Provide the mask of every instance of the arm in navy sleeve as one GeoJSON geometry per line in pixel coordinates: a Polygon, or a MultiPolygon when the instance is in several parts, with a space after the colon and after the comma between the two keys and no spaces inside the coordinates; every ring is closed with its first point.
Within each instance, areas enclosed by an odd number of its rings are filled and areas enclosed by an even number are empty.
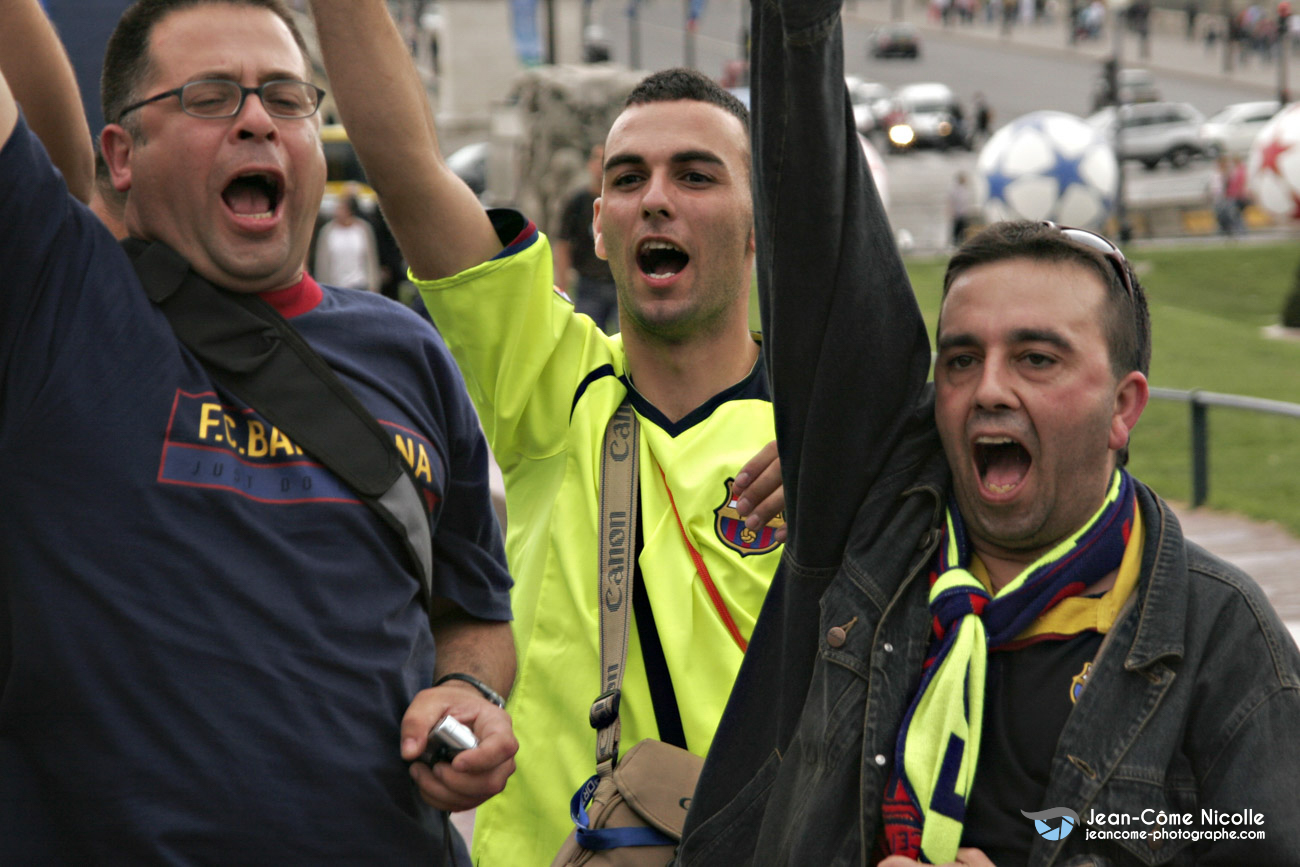
{"type": "MultiPolygon", "coordinates": [[[[444,427],[449,476],[434,535],[434,598],[430,616],[436,655],[435,680],[454,671],[474,676],[503,696],[508,695],[516,672],[516,656],[510,624],[510,580],[489,487],[487,446],[462,379],[440,337],[434,336],[430,355],[444,427]]],[[[471,809],[502,790],[513,769],[517,745],[509,715],[464,681],[452,680],[419,693],[403,717],[401,752],[411,762],[424,752],[429,731],[445,715],[451,715],[474,731],[480,746],[431,767],[415,761],[410,770],[423,798],[436,808],[453,811],[471,809]]]]}

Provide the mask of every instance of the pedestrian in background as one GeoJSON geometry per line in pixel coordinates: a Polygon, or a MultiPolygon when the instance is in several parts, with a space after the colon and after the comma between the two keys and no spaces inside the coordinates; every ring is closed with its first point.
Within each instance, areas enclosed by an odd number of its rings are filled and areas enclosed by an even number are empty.
{"type": "Polygon", "coordinates": [[[1228,186],[1231,173],[1231,164],[1227,155],[1220,155],[1207,183],[1207,196],[1210,201],[1220,233],[1227,236],[1234,236],[1238,231],[1238,211],[1236,201],[1228,195],[1228,186]]]}
{"type": "Polygon", "coordinates": [[[955,176],[947,197],[947,204],[951,229],[951,244],[955,247],[960,246],[972,221],[973,211],[972,191],[965,171],[959,171],[955,176]]]}
{"type": "Polygon", "coordinates": [[[604,143],[591,147],[587,163],[587,178],[584,187],[573,194],[566,203],[561,215],[559,229],[554,246],[554,273],[557,285],[567,290],[574,299],[577,312],[590,316],[597,326],[609,333],[617,333],[617,291],[608,262],[595,253],[592,225],[595,200],[600,197],[604,171],[604,143]]]}
{"type": "Polygon", "coordinates": [[[1233,156],[1226,182],[1226,195],[1232,204],[1234,224],[1237,232],[1242,232],[1245,228],[1245,220],[1244,215],[1245,209],[1252,203],[1252,197],[1249,189],[1247,168],[1243,160],[1238,156],[1233,156]]]}
{"type": "Polygon", "coordinates": [[[350,194],[338,198],[333,218],[324,224],[319,231],[316,243],[315,267],[312,275],[320,282],[341,287],[373,292],[379,291],[381,281],[375,233],[369,223],[357,215],[357,198],[350,194]]]}
{"type": "Polygon", "coordinates": [[[989,135],[993,119],[993,111],[986,98],[982,92],[976,92],[973,99],[975,119],[975,140],[978,144],[986,141],[989,135]]]}

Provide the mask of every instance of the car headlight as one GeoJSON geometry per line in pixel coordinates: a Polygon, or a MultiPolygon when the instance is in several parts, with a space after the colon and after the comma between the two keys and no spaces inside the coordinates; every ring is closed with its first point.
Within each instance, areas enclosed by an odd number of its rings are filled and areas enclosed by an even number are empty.
{"type": "Polygon", "coordinates": [[[909,125],[903,124],[899,124],[890,128],[889,133],[889,139],[895,145],[901,147],[905,147],[911,144],[915,138],[915,134],[913,130],[909,125]]]}
{"type": "Polygon", "coordinates": [[[947,121],[941,121],[937,127],[938,135],[946,137],[952,132],[952,124],[947,121]]]}

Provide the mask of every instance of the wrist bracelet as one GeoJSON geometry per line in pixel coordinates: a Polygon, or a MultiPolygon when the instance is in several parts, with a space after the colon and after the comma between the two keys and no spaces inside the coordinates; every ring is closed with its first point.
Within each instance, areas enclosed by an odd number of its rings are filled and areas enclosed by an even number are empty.
{"type": "Polygon", "coordinates": [[[502,696],[481,680],[468,674],[455,672],[444,675],[436,680],[433,685],[435,687],[440,686],[450,680],[459,680],[469,684],[482,694],[485,699],[499,708],[504,708],[505,702],[502,696]]]}

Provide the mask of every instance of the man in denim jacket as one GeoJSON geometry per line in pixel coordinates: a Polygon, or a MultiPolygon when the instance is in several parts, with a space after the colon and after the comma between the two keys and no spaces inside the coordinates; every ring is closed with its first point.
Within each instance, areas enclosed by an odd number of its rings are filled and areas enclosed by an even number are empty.
{"type": "MultiPolygon", "coordinates": [[[[1300,654],[1258,587],[1245,575],[1184,539],[1169,506],[1135,479],[1118,546],[1127,559],[1097,567],[1004,649],[990,654],[977,775],[956,786],[946,765],[918,820],[900,819],[900,790],[920,791],[899,728],[925,729],[911,709],[919,688],[958,640],[935,641],[929,599],[952,504],[995,601],[1026,563],[1052,561],[1079,529],[1096,527],[1147,395],[1145,301],[1122,257],[1097,235],[1024,224],[981,235],[957,254],[946,280],[934,387],[925,383],[931,347],[851,123],[844,93],[840,0],[755,0],[753,134],[759,281],[790,527],[785,551],[692,804],[679,856],[680,865],[810,865],[907,864],[921,858],[978,865],[1283,864],[1300,858],[1300,654]],[[1049,636],[1033,632],[1070,603],[1086,606],[1094,626],[1049,636]],[[1049,657],[1053,648],[1083,648],[1090,657],[1077,673],[1049,657]],[[1035,671],[1066,675],[1042,684],[1042,711],[1023,687],[1035,671]],[[930,831],[954,814],[959,838],[930,831]],[[1064,825],[1071,810],[1084,827],[1064,825]]],[[[945,623],[945,634],[961,636],[972,616],[945,623]]]]}

